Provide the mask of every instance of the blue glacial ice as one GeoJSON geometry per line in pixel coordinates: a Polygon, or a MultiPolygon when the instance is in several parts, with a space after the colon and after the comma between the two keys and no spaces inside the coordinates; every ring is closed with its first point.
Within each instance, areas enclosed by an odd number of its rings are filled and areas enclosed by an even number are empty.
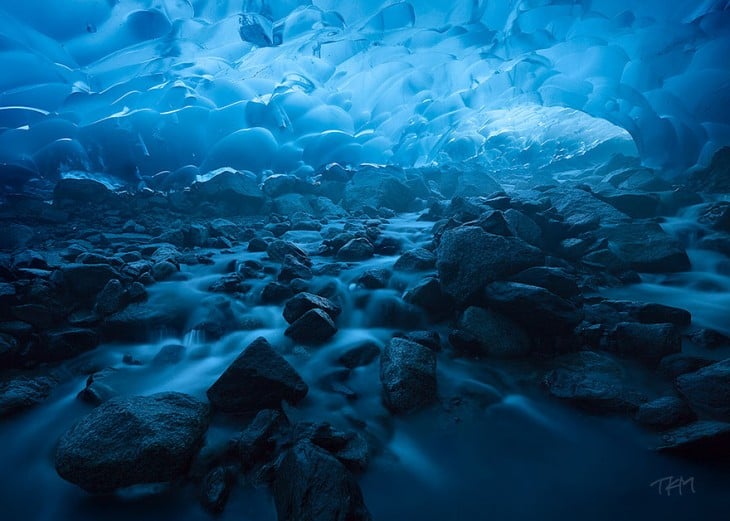
{"type": "Polygon", "coordinates": [[[464,0],[453,2],[435,0],[343,2],[332,0],[96,0],[0,2],[0,100],[0,178],[18,185],[36,176],[52,180],[76,171],[129,181],[192,165],[205,172],[224,166],[261,173],[269,171],[307,173],[333,161],[352,166],[368,163],[414,166],[474,163],[494,174],[503,169],[562,168],[591,165],[618,153],[639,157],[645,165],[671,172],[708,164],[716,150],[730,143],[730,4],[725,0],[464,0]]]}

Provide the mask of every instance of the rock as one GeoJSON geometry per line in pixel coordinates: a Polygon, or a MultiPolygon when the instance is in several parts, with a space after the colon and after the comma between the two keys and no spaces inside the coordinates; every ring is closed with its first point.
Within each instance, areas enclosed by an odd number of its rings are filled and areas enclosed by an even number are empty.
{"type": "Polygon", "coordinates": [[[296,259],[293,255],[287,254],[284,259],[280,273],[279,273],[277,281],[285,283],[290,282],[296,278],[307,280],[312,279],[313,275],[311,268],[296,259]]]}
{"type": "Polygon", "coordinates": [[[730,203],[723,201],[719,201],[711,204],[704,208],[697,220],[701,223],[707,225],[714,230],[726,234],[730,233],[730,203]]]}
{"type": "Polygon", "coordinates": [[[154,279],[159,282],[164,281],[170,278],[178,272],[178,267],[170,261],[164,260],[166,261],[157,262],[152,266],[151,273],[154,279]]]}
{"type": "Polygon", "coordinates": [[[364,342],[347,350],[337,358],[336,362],[340,365],[349,369],[368,365],[374,361],[380,354],[380,348],[374,342],[368,341],[364,341],[364,342]]]}
{"type": "Polygon", "coordinates": [[[395,413],[407,413],[423,407],[435,401],[437,389],[436,372],[436,357],[434,352],[418,343],[399,338],[393,338],[385,347],[381,356],[380,377],[383,386],[385,403],[388,408],[395,413]]]}
{"type": "Polygon", "coordinates": [[[307,395],[308,387],[295,370],[284,358],[275,351],[265,338],[259,337],[247,346],[208,390],[207,395],[212,405],[226,413],[237,414],[255,413],[263,409],[271,408],[278,409],[283,399],[295,405],[307,395]]]}
{"type": "Polygon", "coordinates": [[[494,282],[486,287],[486,300],[493,309],[509,317],[528,331],[539,333],[543,335],[564,334],[573,331],[583,318],[583,312],[572,302],[562,298],[541,287],[511,282],[494,282]]]}
{"type": "Polygon", "coordinates": [[[278,432],[287,426],[287,419],[279,410],[265,409],[258,412],[251,422],[235,441],[237,453],[244,470],[249,470],[255,466],[269,462],[273,456],[277,443],[275,437],[278,432]]]}
{"type": "Polygon", "coordinates": [[[394,336],[418,343],[426,347],[435,352],[440,352],[442,348],[440,335],[435,331],[421,330],[423,331],[413,331],[406,333],[396,333],[394,336]]]}
{"type": "Polygon", "coordinates": [[[307,344],[316,344],[321,343],[327,340],[337,332],[337,328],[329,314],[325,311],[319,308],[315,308],[308,311],[290,325],[285,331],[285,335],[291,337],[293,340],[307,344]]]}
{"type": "Polygon", "coordinates": [[[488,234],[478,227],[472,226],[464,226],[444,232],[437,251],[437,265],[440,281],[444,292],[451,296],[461,306],[483,289],[485,285],[500,278],[514,274],[543,262],[544,256],[539,250],[516,238],[488,234]]]}
{"type": "Polygon", "coordinates": [[[423,248],[419,248],[407,251],[395,262],[394,269],[402,271],[424,271],[434,269],[436,262],[436,258],[433,252],[430,251],[423,248]]]}
{"type": "Polygon", "coordinates": [[[640,272],[661,273],[685,271],[690,269],[690,261],[685,251],[677,241],[667,233],[656,223],[630,223],[600,228],[598,235],[608,240],[611,250],[632,269],[640,272]]]}
{"type": "Polygon", "coordinates": [[[201,444],[209,422],[209,406],[185,394],[168,392],[145,396],[115,398],[99,406],[61,436],[55,456],[55,469],[61,477],[79,486],[88,492],[102,494],[133,485],[175,481],[185,475],[194,456],[201,444]]]}
{"type": "Polygon", "coordinates": [[[279,463],[272,489],[279,521],[368,521],[372,518],[365,505],[360,488],[352,474],[332,455],[308,441],[300,441],[287,451],[279,463]]]}
{"type": "Polygon", "coordinates": [[[376,167],[362,167],[355,172],[346,186],[342,203],[344,208],[351,211],[368,206],[376,208],[386,207],[398,212],[409,211],[415,198],[412,191],[406,183],[406,177],[402,170],[392,167],[376,167]]]}
{"type": "Polygon", "coordinates": [[[612,206],[621,212],[633,218],[639,219],[652,217],[656,216],[659,208],[660,200],[656,194],[636,192],[626,192],[615,190],[606,190],[599,193],[595,194],[596,197],[612,206]]]}
{"type": "Polygon", "coordinates": [[[162,366],[167,365],[173,365],[178,363],[183,360],[185,353],[185,346],[178,344],[169,344],[162,347],[158,353],[154,357],[151,362],[154,365],[162,366]]]}
{"type": "Polygon", "coordinates": [[[673,379],[681,375],[694,372],[713,363],[712,359],[689,355],[682,353],[670,355],[662,358],[659,367],[660,371],[673,379]]]}
{"type": "Polygon", "coordinates": [[[113,279],[120,279],[120,275],[116,269],[107,264],[70,264],[63,266],[60,270],[64,286],[72,295],[85,300],[96,297],[98,293],[102,291],[108,282],[113,279]]]}
{"type": "Polygon", "coordinates": [[[283,263],[287,255],[291,255],[300,262],[308,266],[311,266],[311,261],[306,253],[297,246],[291,242],[278,239],[268,244],[266,251],[269,258],[274,262],[283,263]]]}
{"type": "Polygon", "coordinates": [[[582,231],[596,228],[600,225],[614,224],[628,221],[629,217],[612,206],[602,201],[589,192],[578,188],[568,188],[562,186],[549,190],[546,194],[550,199],[554,207],[563,218],[565,223],[577,231],[582,231]]]}
{"type": "Polygon", "coordinates": [[[687,403],[680,399],[672,396],[665,396],[643,404],[639,408],[636,415],[637,422],[648,427],[664,429],[680,426],[691,422],[695,417],[687,403]]]}
{"type": "Polygon", "coordinates": [[[690,184],[693,189],[702,192],[726,194],[730,192],[730,147],[723,147],[716,152],[712,159],[710,166],[703,170],[699,170],[692,174],[690,180],[690,184]]]}
{"type": "Polygon", "coordinates": [[[228,169],[221,169],[207,181],[194,183],[191,188],[196,196],[205,201],[215,204],[218,209],[230,213],[250,215],[259,211],[264,201],[264,196],[260,189],[255,175],[248,172],[239,172],[228,169]]]}
{"type": "Polygon", "coordinates": [[[477,353],[467,353],[474,355],[483,355],[507,358],[526,356],[531,350],[531,342],[526,332],[510,319],[493,311],[473,306],[466,309],[459,320],[459,327],[471,335],[476,339],[479,348],[477,353]]]}
{"type": "Polygon", "coordinates": [[[354,262],[366,260],[370,258],[374,255],[374,248],[368,240],[364,238],[354,238],[339,249],[336,256],[337,260],[345,262],[354,262]]]}
{"type": "Polygon", "coordinates": [[[268,242],[263,239],[258,237],[253,237],[249,242],[247,248],[248,252],[263,252],[267,251],[268,246],[268,242]]]}
{"type": "Polygon", "coordinates": [[[381,289],[387,287],[387,286],[392,274],[389,270],[382,268],[372,268],[364,272],[357,280],[360,285],[367,289],[381,289]]]}
{"type": "Polygon", "coordinates": [[[730,420],[730,359],[726,359],[705,367],[695,372],[682,375],[677,378],[676,382],[678,390],[688,401],[693,410],[700,414],[704,414],[714,419],[725,421],[730,420]]]}
{"type": "Polygon", "coordinates": [[[554,361],[558,367],[546,373],[543,383],[550,395],[593,412],[602,412],[619,413],[635,412],[646,399],[643,394],[633,389],[627,384],[621,367],[609,357],[590,351],[582,351],[560,356],[554,361]]]}
{"type": "Polygon", "coordinates": [[[544,288],[558,296],[566,299],[570,299],[580,294],[580,290],[575,277],[570,275],[563,268],[539,266],[530,268],[510,277],[511,281],[544,288]]]}
{"type": "Polygon", "coordinates": [[[235,481],[235,477],[231,469],[219,466],[214,468],[204,476],[201,486],[201,502],[204,508],[214,514],[222,512],[233,485],[235,481]]]}
{"type": "Polygon", "coordinates": [[[403,296],[403,300],[408,303],[423,309],[428,312],[431,318],[438,318],[449,314],[453,309],[453,299],[444,293],[438,279],[434,277],[427,277],[419,281],[417,285],[407,291],[403,296]]]}
{"type": "Polygon", "coordinates": [[[664,356],[681,352],[681,338],[675,327],[671,324],[645,324],[629,322],[620,322],[615,328],[611,335],[614,342],[616,351],[620,354],[639,358],[651,361],[657,361],[664,356]]]}
{"type": "Polygon", "coordinates": [[[698,421],[678,428],[665,434],[663,438],[663,443],[657,450],[664,453],[706,461],[714,464],[730,462],[730,423],[711,421],[698,421]]]}
{"type": "Polygon", "coordinates": [[[0,419],[23,411],[37,405],[47,399],[56,384],[55,380],[45,377],[39,377],[33,378],[19,377],[8,381],[0,383],[0,419]]]}
{"type": "Polygon", "coordinates": [[[337,430],[328,423],[316,423],[305,422],[297,425],[293,437],[298,441],[306,440],[327,451],[334,456],[349,470],[355,472],[363,472],[369,464],[369,446],[364,437],[355,432],[345,432],[337,430]]]}
{"type": "Polygon", "coordinates": [[[54,205],[65,207],[91,203],[96,205],[103,204],[112,200],[115,195],[104,184],[90,179],[79,179],[67,178],[59,180],[54,189],[53,196],[54,205]]]}
{"type": "Polygon", "coordinates": [[[536,222],[523,213],[511,208],[502,213],[511,234],[534,246],[540,247],[543,243],[542,230],[536,222]]]}
{"type": "Polygon", "coordinates": [[[110,315],[124,308],[126,304],[126,296],[124,288],[121,282],[117,279],[110,279],[102,290],[97,296],[96,303],[94,308],[96,312],[102,315],[110,315]]]}
{"type": "Polygon", "coordinates": [[[62,329],[49,331],[42,335],[38,350],[33,352],[33,355],[36,360],[44,362],[54,362],[71,359],[85,352],[95,348],[100,344],[100,339],[98,333],[91,329],[83,328],[67,327],[62,329]]]}
{"type": "Polygon", "coordinates": [[[632,314],[641,322],[645,324],[654,324],[669,323],[679,327],[685,327],[691,325],[691,316],[690,312],[684,309],[653,303],[641,303],[638,307],[632,314]]]}
{"type": "Polygon", "coordinates": [[[262,304],[277,304],[292,296],[292,290],[290,286],[277,282],[272,281],[266,285],[262,291],[261,298],[262,304]]]}

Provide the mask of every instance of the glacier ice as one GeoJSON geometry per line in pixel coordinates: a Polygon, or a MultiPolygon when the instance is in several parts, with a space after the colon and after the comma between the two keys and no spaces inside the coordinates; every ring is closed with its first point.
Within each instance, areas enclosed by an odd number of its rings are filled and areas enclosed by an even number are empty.
{"type": "Polygon", "coordinates": [[[462,0],[447,2],[432,0],[343,2],[332,0],[93,0],[83,2],[24,1],[0,3],[0,158],[0,178],[54,178],[74,172],[97,173],[129,181],[194,166],[203,173],[227,166],[258,173],[269,171],[308,173],[330,162],[392,164],[406,167],[471,162],[498,176],[501,169],[534,170],[592,164],[616,153],[639,157],[644,164],[673,172],[708,163],[716,150],[730,142],[730,3],[726,0],[462,0]]]}

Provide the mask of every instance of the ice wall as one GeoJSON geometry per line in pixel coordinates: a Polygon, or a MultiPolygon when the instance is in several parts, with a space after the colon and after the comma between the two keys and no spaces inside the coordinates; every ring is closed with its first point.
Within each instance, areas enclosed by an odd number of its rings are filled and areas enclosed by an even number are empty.
{"type": "Polygon", "coordinates": [[[269,170],[307,173],[332,160],[354,165],[364,162],[416,165],[476,161],[494,173],[517,165],[528,171],[569,161],[589,161],[615,153],[638,154],[647,165],[677,171],[709,160],[716,149],[730,143],[730,1],[724,0],[420,0],[402,1],[278,0],[0,0],[0,176],[5,184],[20,186],[31,177],[52,178],[70,171],[105,173],[127,179],[196,164],[202,173],[224,165],[259,172],[269,170]]]}

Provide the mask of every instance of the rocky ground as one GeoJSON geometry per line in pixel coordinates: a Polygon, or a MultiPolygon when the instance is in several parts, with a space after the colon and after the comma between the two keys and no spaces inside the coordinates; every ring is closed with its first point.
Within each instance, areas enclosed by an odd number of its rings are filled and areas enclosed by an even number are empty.
{"type": "Polygon", "coordinates": [[[4,231],[0,240],[0,418],[12,419],[57,397],[58,389],[73,383],[88,409],[58,441],[53,464],[61,477],[93,494],[108,494],[141,484],[194,484],[205,509],[223,511],[232,488],[242,483],[269,487],[280,519],[371,519],[357,479],[383,452],[391,419],[420,413],[453,418],[480,412],[503,399],[507,390],[498,383],[447,377],[440,368],[454,363],[505,369],[524,392],[535,391],[587,414],[630,418],[647,430],[650,449],[695,459],[730,462],[730,358],[725,358],[730,341],[722,331],[697,326],[688,310],[650,302],[610,299],[601,290],[636,283],[647,273],[662,274],[692,270],[687,245],[730,256],[730,203],[721,200],[729,174],[723,151],[709,169],[673,183],[628,161],[605,165],[575,178],[503,179],[500,183],[479,171],[363,167],[355,172],[333,164],[310,181],[280,174],[263,180],[231,170],[183,189],[171,173],[148,181],[148,187],[134,192],[112,191],[93,180],[64,179],[46,196],[7,196],[0,210],[4,231]],[[196,345],[236,345],[202,394],[182,388],[136,396],[126,393],[124,382],[146,366],[161,373],[185,359],[191,368],[213,358],[183,342],[166,344],[153,352],[140,348],[161,335],[194,339],[196,345]],[[341,426],[307,417],[309,411],[335,399],[351,408],[341,426]],[[697,218],[692,237],[665,232],[666,219],[689,212],[697,218]],[[233,432],[226,440],[212,440],[205,431],[221,421],[233,432]],[[375,396],[382,411],[357,417],[358,404],[375,396]],[[374,367],[377,380],[364,392],[359,378],[374,367]],[[110,356],[91,357],[104,349],[110,356]]]}

